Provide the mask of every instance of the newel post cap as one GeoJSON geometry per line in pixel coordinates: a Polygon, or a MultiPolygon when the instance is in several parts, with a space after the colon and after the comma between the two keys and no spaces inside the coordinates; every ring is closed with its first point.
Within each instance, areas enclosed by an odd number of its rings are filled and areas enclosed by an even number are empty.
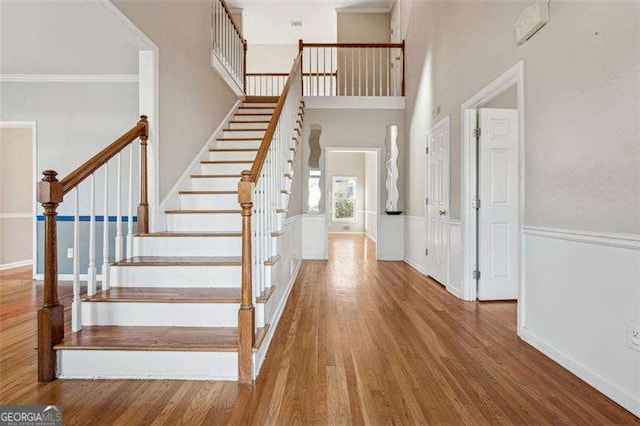
{"type": "Polygon", "coordinates": [[[63,200],[63,189],[62,185],[57,178],[57,172],[53,170],[45,170],[43,173],[43,180],[37,184],[37,202],[44,204],[60,204],[63,200]]]}

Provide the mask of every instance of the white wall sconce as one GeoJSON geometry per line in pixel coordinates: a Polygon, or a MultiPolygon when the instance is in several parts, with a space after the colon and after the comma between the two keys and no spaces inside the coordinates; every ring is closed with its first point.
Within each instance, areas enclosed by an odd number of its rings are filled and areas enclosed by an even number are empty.
{"type": "Polygon", "coordinates": [[[548,22],[550,18],[549,11],[549,0],[536,0],[534,4],[523,10],[518,19],[515,25],[515,34],[517,44],[522,44],[529,39],[548,22]]]}

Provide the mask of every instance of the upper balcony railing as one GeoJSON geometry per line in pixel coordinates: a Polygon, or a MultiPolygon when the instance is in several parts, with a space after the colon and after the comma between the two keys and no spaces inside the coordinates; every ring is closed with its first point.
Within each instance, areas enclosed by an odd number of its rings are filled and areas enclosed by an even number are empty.
{"type": "MultiPolygon", "coordinates": [[[[404,96],[404,43],[361,44],[343,43],[305,43],[302,39],[299,43],[299,51],[301,55],[303,96],[350,96],[363,97],[367,96],[384,97],[404,96]]],[[[264,96],[278,96],[281,92],[287,74],[271,73],[249,73],[247,77],[247,95],[264,96]]]]}
{"type": "Polygon", "coordinates": [[[239,26],[233,16],[229,8],[224,0],[213,0],[212,5],[212,47],[213,53],[240,89],[241,88],[246,92],[246,83],[245,79],[246,71],[246,59],[247,43],[243,36],[239,26]]]}

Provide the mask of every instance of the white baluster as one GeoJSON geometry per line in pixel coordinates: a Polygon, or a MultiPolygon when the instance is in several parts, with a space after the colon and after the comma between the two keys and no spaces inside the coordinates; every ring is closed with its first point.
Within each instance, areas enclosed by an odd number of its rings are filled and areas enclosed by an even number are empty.
{"type": "Polygon", "coordinates": [[[387,46],[386,51],[386,59],[387,79],[387,96],[390,96],[390,81],[391,71],[390,54],[390,50],[387,46]]]}
{"type": "Polygon", "coordinates": [[[96,292],[97,288],[96,277],[97,274],[95,260],[95,233],[96,229],[95,206],[95,176],[93,173],[90,178],[90,215],[89,238],[89,253],[88,276],[88,289],[87,291],[89,296],[93,296],[96,292]]]}
{"type": "Polygon", "coordinates": [[[102,275],[102,290],[105,291],[109,289],[109,230],[108,191],[108,162],[104,168],[104,209],[103,232],[103,252],[102,275]]]}
{"type": "Polygon", "coordinates": [[[77,185],[74,190],[75,197],[74,204],[74,226],[73,249],[73,290],[72,313],[72,331],[75,332],[80,330],[82,326],[81,315],[80,282],[80,257],[79,240],[80,236],[79,225],[80,221],[79,208],[79,188],[77,185]]]}
{"type": "Polygon", "coordinates": [[[134,153],[135,152],[134,147],[132,142],[129,148],[129,165],[128,188],[128,205],[127,228],[127,257],[129,258],[133,257],[133,175],[134,153]]]}
{"type": "Polygon", "coordinates": [[[115,249],[115,261],[119,261],[123,260],[124,256],[123,245],[122,222],[121,205],[121,154],[119,151],[117,158],[117,179],[116,202],[116,226],[115,249]]]}
{"type": "Polygon", "coordinates": [[[368,73],[368,53],[369,49],[367,48],[364,49],[365,55],[365,85],[366,95],[367,97],[369,93],[369,89],[368,82],[369,84],[368,73]]]}

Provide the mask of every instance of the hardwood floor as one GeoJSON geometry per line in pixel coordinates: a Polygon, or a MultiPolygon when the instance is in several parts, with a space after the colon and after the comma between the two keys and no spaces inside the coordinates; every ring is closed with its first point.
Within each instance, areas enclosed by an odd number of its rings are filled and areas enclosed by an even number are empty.
{"type": "MultiPolygon", "coordinates": [[[[259,378],[252,389],[229,382],[103,380],[36,382],[35,313],[41,301],[41,285],[30,281],[30,269],[0,272],[0,404],[62,404],[65,424],[351,424],[640,424],[639,420],[515,336],[515,303],[465,303],[448,294],[444,289],[401,262],[374,262],[374,244],[360,236],[331,236],[331,261],[306,261],[294,287],[259,378]]],[[[60,295],[66,309],[68,331],[71,285],[62,283],[60,295]]]]}

